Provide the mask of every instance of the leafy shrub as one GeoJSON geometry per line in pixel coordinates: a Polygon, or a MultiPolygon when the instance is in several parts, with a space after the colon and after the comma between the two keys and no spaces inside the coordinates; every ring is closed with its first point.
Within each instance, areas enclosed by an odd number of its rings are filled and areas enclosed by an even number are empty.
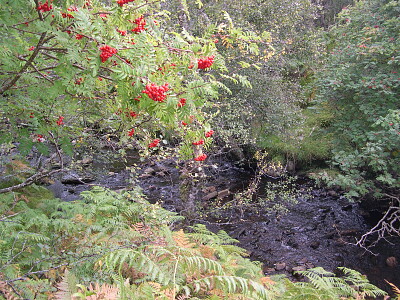
{"type": "Polygon", "coordinates": [[[334,121],[329,128],[333,138],[333,153],[332,164],[341,170],[341,175],[330,181],[331,184],[338,184],[347,189],[348,195],[358,197],[373,192],[375,197],[379,197],[384,189],[394,189],[395,195],[399,187],[400,162],[397,153],[400,148],[399,121],[399,103],[400,81],[397,73],[399,69],[399,41],[400,23],[398,16],[400,9],[399,1],[382,1],[369,0],[357,2],[354,7],[343,10],[338,19],[338,24],[331,29],[328,34],[328,46],[327,63],[324,69],[319,73],[318,101],[328,107],[334,115],[334,121]]]}

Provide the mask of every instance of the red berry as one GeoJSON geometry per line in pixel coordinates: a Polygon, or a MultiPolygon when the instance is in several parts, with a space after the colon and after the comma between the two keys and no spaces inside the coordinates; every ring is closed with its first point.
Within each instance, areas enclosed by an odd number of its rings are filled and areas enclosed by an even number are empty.
{"type": "Polygon", "coordinates": [[[178,103],[178,107],[183,107],[186,103],[186,99],[185,98],[181,98],[178,103]]]}
{"type": "Polygon", "coordinates": [[[207,69],[211,67],[214,62],[214,57],[216,56],[208,56],[210,57],[206,57],[198,59],[197,64],[198,62],[198,69],[207,69]]]}
{"type": "Polygon", "coordinates": [[[215,131],[211,130],[205,133],[205,137],[210,137],[215,133],[213,132],[215,131]]]}
{"type": "Polygon", "coordinates": [[[150,148],[157,147],[160,141],[159,139],[154,139],[153,142],[152,142],[147,146],[150,148]]]}
{"type": "Polygon", "coordinates": [[[164,99],[165,101],[167,95],[165,93],[169,90],[168,85],[168,83],[165,84],[161,86],[157,86],[156,84],[152,83],[146,85],[146,89],[143,91],[141,92],[147,94],[149,97],[151,99],[158,102],[164,102],[164,99]]]}
{"type": "Polygon", "coordinates": [[[100,57],[101,59],[101,63],[102,62],[108,61],[106,60],[111,57],[118,52],[118,50],[107,45],[105,45],[99,48],[101,52],[100,57]]]}
{"type": "Polygon", "coordinates": [[[199,139],[201,140],[191,143],[194,145],[203,145],[204,144],[204,140],[203,139],[199,139]]]}
{"type": "Polygon", "coordinates": [[[45,12],[49,11],[53,8],[51,4],[49,5],[48,1],[46,1],[46,2],[42,4],[40,1],[39,4],[37,8],[38,11],[45,12]]]}
{"type": "Polygon", "coordinates": [[[65,118],[63,116],[59,116],[58,120],[56,122],[58,126],[60,126],[64,124],[63,119],[65,118]]]}
{"type": "Polygon", "coordinates": [[[195,161],[204,161],[207,157],[207,155],[205,154],[201,154],[203,155],[200,155],[194,158],[195,161]]]}

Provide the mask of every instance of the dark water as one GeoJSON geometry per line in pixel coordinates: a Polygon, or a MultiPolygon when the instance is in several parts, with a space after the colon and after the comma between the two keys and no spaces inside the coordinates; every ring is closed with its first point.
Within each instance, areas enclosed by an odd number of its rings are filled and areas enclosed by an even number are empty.
{"type": "MultiPolygon", "coordinates": [[[[400,260],[400,241],[398,237],[389,240],[393,243],[383,242],[373,249],[378,255],[373,255],[354,245],[357,239],[372,226],[364,217],[368,213],[355,203],[351,203],[339,193],[315,187],[309,179],[296,183],[295,190],[302,191],[296,196],[297,204],[287,204],[288,212],[284,214],[270,208],[269,204],[251,206],[240,211],[235,205],[222,210],[221,205],[233,200],[233,193],[245,190],[253,174],[226,162],[217,160],[202,169],[208,177],[201,179],[202,184],[196,196],[196,204],[203,213],[201,217],[194,215],[193,223],[204,223],[212,231],[225,230],[234,238],[240,241],[239,245],[249,251],[251,259],[263,262],[265,274],[283,273],[291,277],[293,268],[309,268],[320,265],[330,272],[341,266],[352,268],[366,275],[371,282],[384,290],[391,291],[386,280],[400,287],[400,266],[390,267],[385,263],[387,258],[393,256],[400,260]]],[[[186,204],[180,198],[179,169],[173,160],[165,160],[160,162],[142,163],[133,151],[124,159],[101,155],[88,162],[73,174],[66,174],[50,187],[57,196],[65,200],[74,200],[79,198],[79,193],[93,185],[100,185],[116,190],[122,189],[138,183],[151,202],[161,202],[165,208],[186,215],[186,204]],[[142,167],[134,178],[129,169],[134,162],[142,167]],[[72,180],[76,177],[81,178],[81,182],[72,180]]],[[[269,180],[265,178],[259,190],[259,197],[264,195],[263,187],[269,180]]]]}

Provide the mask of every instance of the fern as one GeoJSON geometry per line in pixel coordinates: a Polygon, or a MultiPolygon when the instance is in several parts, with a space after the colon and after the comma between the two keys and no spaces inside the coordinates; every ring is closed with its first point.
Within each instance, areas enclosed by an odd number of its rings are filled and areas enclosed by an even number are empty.
{"type": "Polygon", "coordinates": [[[54,295],[56,300],[71,300],[74,293],[77,292],[76,285],[76,279],[74,275],[67,270],[65,270],[64,275],[61,280],[57,285],[57,290],[58,290],[54,295]]]}
{"type": "Polygon", "coordinates": [[[231,294],[239,294],[250,297],[252,299],[272,299],[274,294],[272,291],[268,290],[262,285],[256,282],[241,277],[231,276],[213,276],[200,279],[192,283],[194,292],[197,293],[203,288],[205,287],[210,290],[215,288],[220,289],[225,292],[231,294]]]}
{"type": "Polygon", "coordinates": [[[400,289],[398,287],[391,283],[386,280],[385,280],[392,288],[396,296],[396,299],[399,300],[400,300],[400,289]]]}
{"type": "Polygon", "coordinates": [[[386,293],[369,283],[368,280],[357,271],[345,268],[340,268],[344,274],[343,278],[339,277],[335,277],[333,273],[325,271],[323,268],[318,267],[309,270],[296,272],[302,275],[309,279],[309,283],[301,283],[291,284],[287,291],[286,291],[284,299],[336,299],[342,297],[361,299],[365,299],[365,296],[371,296],[376,297],[385,295],[386,293]]]}

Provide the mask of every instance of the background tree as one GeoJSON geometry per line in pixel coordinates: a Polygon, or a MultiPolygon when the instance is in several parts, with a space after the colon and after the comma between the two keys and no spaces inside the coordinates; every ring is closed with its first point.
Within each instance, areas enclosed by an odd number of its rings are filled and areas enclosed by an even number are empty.
{"type": "Polygon", "coordinates": [[[357,197],[369,194],[379,198],[386,192],[390,192],[394,195],[398,195],[400,184],[399,177],[400,157],[398,153],[400,148],[399,122],[400,118],[399,93],[399,35],[400,23],[398,17],[400,6],[399,1],[381,1],[369,0],[359,2],[352,8],[343,10],[339,17],[339,23],[328,32],[327,65],[319,72],[318,91],[318,100],[321,105],[325,105],[334,116],[334,120],[329,129],[333,134],[334,139],[332,164],[341,171],[330,184],[338,184],[348,190],[348,195],[357,197]]]}
{"type": "MultiPolygon", "coordinates": [[[[252,88],[244,88],[226,83],[233,93],[223,95],[218,104],[219,117],[213,120],[219,129],[219,137],[231,148],[257,145],[267,149],[275,159],[284,162],[289,159],[307,162],[313,159],[327,159],[329,146],[318,150],[319,138],[315,139],[310,133],[322,120],[302,114],[302,110],[307,104],[309,94],[305,88],[317,68],[322,50],[321,45],[317,37],[319,32],[316,22],[321,13],[321,7],[309,0],[295,1],[255,1],[207,1],[200,7],[188,1],[187,12],[190,17],[185,24],[186,28],[195,34],[201,34],[204,30],[204,24],[211,26],[216,23],[223,23],[228,28],[232,21],[244,28],[255,31],[265,36],[267,43],[260,47],[259,53],[246,54],[232,41],[232,37],[221,34],[214,35],[217,48],[228,57],[227,65],[238,74],[245,75],[252,84],[252,88]]],[[[178,19],[172,23],[180,24],[178,19]]],[[[173,1],[169,4],[174,7],[173,1]]]]}

